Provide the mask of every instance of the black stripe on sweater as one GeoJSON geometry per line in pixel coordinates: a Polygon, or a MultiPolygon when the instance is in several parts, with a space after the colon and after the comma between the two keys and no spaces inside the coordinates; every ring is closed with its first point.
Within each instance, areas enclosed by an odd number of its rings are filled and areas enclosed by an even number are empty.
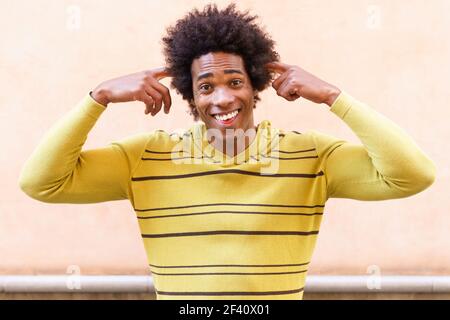
{"type": "MultiPolygon", "coordinates": [[[[142,157],[141,160],[146,161],[174,161],[186,159],[195,159],[199,160],[206,159],[214,159],[211,157],[188,157],[168,158],[148,158],[142,157]]],[[[318,158],[318,156],[308,156],[300,157],[284,158],[269,156],[262,155],[259,157],[267,159],[284,160],[296,160],[307,159],[318,158]]],[[[258,157],[251,156],[250,158],[254,159],[259,161],[260,159],[256,158],[258,157]]],[[[213,161],[216,163],[220,163],[222,161],[213,161]]]]}
{"type": "Polygon", "coordinates": [[[208,203],[204,204],[200,204],[183,206],[163,207],[158,208],[138,209],[133,209],[137,212],[152,211],[166,210],[179,209],[209,206],[253,206],[272,207],[295,208],[309,208],[324,207],[326,206],[321,204],[315,205],[296,205],[274,204],[268,204],[248,203],[208,203]]]}
{"type": "Polygon", "coordinates": [[[208,211],[204,212],[189,213],[179,214],[162,215],[156,216],[146,216],[148,217],[137,216],[138,219],[144,219],[165,218],[170,217],[191,216],[195,215],[216,214],[256,214],[277,215],[300,216],[310,216],[323,215],[323,212],[307,213],[297,213],[275,212],[262,212],[242,211],[208,211]]]}
{"type": "Polygon", "coordinates": [[[153,238],[176,237],[204,236],[213,235],[272,235],[270,236],[277,235],[283,235],[281,236],[290,235],[303,236],[314,235],[318,234],[319,230],[311,231],[252,231],[230,230],[215,230],[213,231],[187,232],[172,233],[156,234],[140,234],[144,238],[153,238]]]}
{"type": "MultiPolygon", "coordinates": [[[[163,151],[158,151],[145,149],[145,152],[149,153],[160,154],[167,154],[183,152],[187,152],[187,150],[183,150],[163,151]]],[[[299,153],[313,151],[317,150],[315,148],[311,148],[311,149],[300,150],[296,151],[292,151],[274,150],[270,151],[273,152],[277,152],[289,154],[294,153],[299,153]]]]}
{"type": "Polygon", "coordinates": [[[305,262],[307,263],[291,264],[255,264],[257,265],[249,264],[229,264],[225,265],[221,264],[217,264],[197,265],[164,265],[166,266],[161,265],[149,264],[149,266],[157,268],[203,268],[224,267],[252,267],[250,268],[259,267],[281,267],[302,266],[307,265],[311,262],[305,262]]]}
{"type": "Polygon", "coordinates": [[[230,272],[226,272],[204,273],[159,273],[152,271],[150,273],[158,275],[163,276],[190,276],[211,275],[275,275],[294,274],[298,274],[307,272],[307,270],[299,270],[301,271],[280,272],[276,272],[254,273],[248,273],[230,272]]]}
{"type": "Polygon", "coordinates": [[[162,180],[167,179],[174,179],[189,178],[203,176],[219,174],[236,174],[249,175],[261,177],[278,178],[315,178],[324,175],[323,171],[316,173],[311,174],[301,173],[272,174],[263,174],[258,172],[254,172],[235,169],[230,169],[228,170],[216,170],[201,172],[186,174],[177,175],[159,176],[150,176],[136,177],[132,177],[132,181],[162,180]]]}
{"type": "Polygon", "coordinates": [[[304,289],[302,286],[302,288],[290,290],[280,291],[272,291],[246,292],[248,291],[242,292],[233,291],[229,292],[172,292],[155,290],[157,294],[162,295],[189,296],[226,296],[230,295],[234,296],[245,295],[253,295],[257,296],[266,295],[280,295],[298,293],[302,292],[304,289]]]}

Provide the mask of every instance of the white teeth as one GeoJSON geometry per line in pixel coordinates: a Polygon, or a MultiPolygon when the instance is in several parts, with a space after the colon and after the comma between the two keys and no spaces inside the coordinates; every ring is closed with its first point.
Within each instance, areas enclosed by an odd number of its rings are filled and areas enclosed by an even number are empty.
{"type": "Polygon", "coordinates": [[[224,121],[231,118],[235,117],[238,113],[237,109],[236,111],[234,111],[228,114],[221,116],[223,115],[214,115],[215,119],[224,121]]]}

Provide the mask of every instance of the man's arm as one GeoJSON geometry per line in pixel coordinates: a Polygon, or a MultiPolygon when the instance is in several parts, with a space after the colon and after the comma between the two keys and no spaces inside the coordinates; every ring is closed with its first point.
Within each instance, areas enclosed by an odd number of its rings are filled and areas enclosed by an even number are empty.
{"type": "Polygon", "coordinates": [[[139,153],[139,148],[143,148],[146,139],[144,135],[134,137],[123,143],[113,143],[106,147],[97,149],[82,151],[82,147],[86,140],[89,132],[105,109],[103,105],[96,102],[89,94],[70,112],[54,125],[46,135],[25,164],[21,173],[19,183],[22,190],[31,197],[38,200],[51,203],[90,203],[129,198],[128,183],[132,164],[136,161],[131,155],[139,153]],[[124,147],[128,148],[128,154],[125,153],[124,147]]]}
{"type": "Polygon", "coordinates": [[[26,163],[22,170],[19,183],[22,190],[31,197],[46,202],[89,203],[130,198],[129,181],[134,165],[140,157],[150,134],[140,134],[102,148],[84,151],[82,149],[88,134],[109,103],[125,102],[138,100],[146,104],[146,114],[151,113],[153,117],[160,112],[164,101],[164,111],[168,113],[171,106],[171,97],[168,89],[158,81],[170,75],[165,66],[127,75],[106,81],[97,86],[93,91],[82,100],[78,106],[56,124],[47,134],[26,163]]]}
{"type": "Polygon", "coordinates": [[[407,134],[393,122],[363,103],[357,100],[345,92],[341,93],[331,106],[330,110],[343,120],[359,138],[363,145],[350,143],[315,131],[313,135],[319,154],[324,160],[324,170],[327,181],[328,197],[343,198],[349,198],[361,200],[380,200],[407,197],[424,190],[434,182],[436,169],[433,163],[407,134]]]}
{"type": "Polygon", "coordinates": [[[313,131],[312,137],[315,141],[319,155],[324,161],[324,169],[327,182],[328,197],[349,198],[364,200],[379,200],[406,197],[422,191],[432,184],[435,178],[435,168],[433,163],[404,131],[391,121],[364,104],[332,85],[297,66],[276,61],[266,64],[269,72],[281,74],[272,84],[278,95],[289,101],[294,101],[302,97],[316,103],[324,103],[351,128],[360,139],[363,145],[352,144],[318,132],[313,131]]]}

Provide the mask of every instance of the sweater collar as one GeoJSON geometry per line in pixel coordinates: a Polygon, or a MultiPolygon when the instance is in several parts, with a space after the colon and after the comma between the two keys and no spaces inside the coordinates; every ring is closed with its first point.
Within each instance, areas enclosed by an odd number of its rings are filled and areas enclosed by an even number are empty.
{"type": "Polygon", "coordinates": [[[270,155],[270,153],[273,148],[273,144],[278,142],[278,129],[273,129],[269,120],[264,120],[256,126],[256,134],[246,149],[245,149],[235,156],[230,156],[218,149],[217,149],[208,141],[206,125],[202,122],[194,124],[189,130],[193,139],[194,154],[199,154],[207,162],[221,165],[226,167],[251,162],[257,163],[265,158],[264,156],[270,155]]]}

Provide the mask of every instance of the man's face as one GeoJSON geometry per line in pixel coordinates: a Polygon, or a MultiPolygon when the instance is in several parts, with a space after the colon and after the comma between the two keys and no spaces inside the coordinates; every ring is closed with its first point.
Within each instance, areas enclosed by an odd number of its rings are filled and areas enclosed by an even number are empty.
{"type": "Polygon", "coordinates": [[[227,129],[241,129],[245,131],[254,128],[253,112],[255,91],[253,89],[251,82],[245,69],[244,63],[242,59],[239,55],[221,52],[215,52],[206,54],[194,60],[191,66],[191,71],[193,87],[194,101],[201,120],[205,123],[207,129],[218,129],[224,135],[227,129]],[[214,115],[229,116],[232,112],[233,118],[226,120],[217,119],[214,115]]]}

